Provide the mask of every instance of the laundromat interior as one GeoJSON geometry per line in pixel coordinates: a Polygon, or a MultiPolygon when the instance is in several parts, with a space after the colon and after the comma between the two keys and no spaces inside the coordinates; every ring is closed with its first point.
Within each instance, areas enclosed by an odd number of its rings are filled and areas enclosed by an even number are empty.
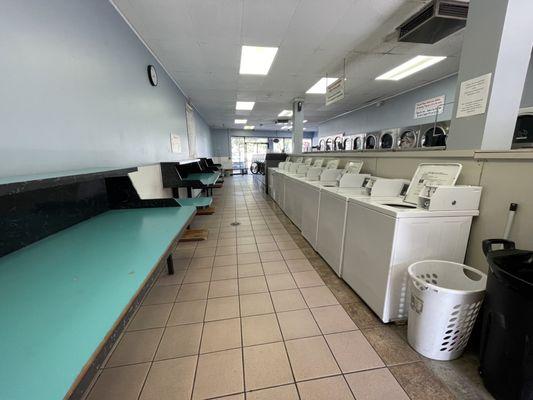
{"type": "Polygon", "coordinates": [[[533,399],[533,22],[533,1],[525,0],[0,0],[0,270],[0,400],[529,400],[533,399]]]}

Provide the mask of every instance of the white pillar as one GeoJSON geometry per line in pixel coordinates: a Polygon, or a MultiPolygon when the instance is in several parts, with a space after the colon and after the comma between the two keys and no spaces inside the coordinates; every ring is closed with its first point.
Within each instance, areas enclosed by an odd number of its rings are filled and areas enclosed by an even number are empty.
{"type": "Polygon", "coordinates": [[[304,111],[303,107],[304,101],[300,98],[295,98],[293,102],[292,132],[293,146],[293,153],[298,154],[302,154],[303,138],[303,129],[304,111]]]}
{"type": "Polygon", "coordinates": [[[471,0],[467,24],[465,31],[459,70],[454,109],[448,142],[448,149],[465,149],[506,150],[510,149],[515,126],[533,45],[533,30],[531,26],[533,11],[533,0],[471,0]],[[492,81],[485,113],[456,119],[458,101],[461,83],[465,81],[492,72],[492,81]]]}

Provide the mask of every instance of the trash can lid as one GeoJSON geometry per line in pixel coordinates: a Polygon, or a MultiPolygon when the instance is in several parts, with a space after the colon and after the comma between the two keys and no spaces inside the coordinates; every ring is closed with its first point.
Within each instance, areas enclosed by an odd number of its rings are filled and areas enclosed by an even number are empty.
{"type": "Polygon", "coordinates": [[[529,291],[533,290],[533,251],[517,250],[501,250],[489,253],[487,257],[491,270],[497,278],[517,289],[523,289],[529,291]]]}

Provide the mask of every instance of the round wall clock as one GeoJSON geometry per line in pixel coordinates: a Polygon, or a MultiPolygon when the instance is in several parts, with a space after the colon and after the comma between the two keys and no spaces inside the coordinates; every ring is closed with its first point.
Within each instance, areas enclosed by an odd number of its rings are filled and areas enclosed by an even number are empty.
{"type": "Polygon", "coordinates": [[[154,66],[155,65],[148,65],[148,74],[149,80],[152,86],[157,86],[158,82],[158,79],[156,70],[154,66]]]}

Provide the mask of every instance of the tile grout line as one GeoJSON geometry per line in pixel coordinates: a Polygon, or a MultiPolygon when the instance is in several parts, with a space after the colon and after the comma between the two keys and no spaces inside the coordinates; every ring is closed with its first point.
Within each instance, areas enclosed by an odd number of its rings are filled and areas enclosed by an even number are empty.
{"type": "MultiPolygon", "coordinates": [[[[395,375],[394,375],[385,361],[379,353],[375,347],[368,339],[363,330],[359,329],[359,330],[365,339],[369,344],[382,362],[383,362],[384,368],[386,368],[393,377],[394,379],[402,389],[407,396],[411,399],[412,398],[407,392],[402,384],[398,380],[395,375]]],[[[328,342],[324,335],[324,339],[331,353],[337,364],[339,364],[328,342]]],[[[338,365],[340,369],[344,379],[348,386],[355,399],[355,394],[352,390],[340,368],[340,365],[338,365]]],[[[320,331],[323,332],[319,325],[315,318],[313,313],[311,312],[312,316],[320,331]]],[[[298,288],[301,295],[311,311],[311,308],[305,299],[302,294],[300,288],[298,288]]],[[[323,280],[321,275],[320,278],[324,283],[329,290],[329,286],[323,280]]],[[[313,270],[316,272],[315,265],[311,264],[313,266],[313,270]]],[[[409,363],[397,364],[400,365],[410,364],[409,363]]],[[[326,264],[330,269],[331,267],[327,263],[326,264]]],[[[293,223],[289,221],[290,225],[293,223]]],[[[305,258],[309,261],[307,257],[305,258]]],[[[348,315],[350,319],[352,318],[348,315]]],[[[292,271],[289,272],[292,274],[292,271]]]]}
{"type": "MultiPolygon", "coordinates": [[[[206,322],[205,320],[207,309],[208,304],[208,300],[206,298],[205,305],[202,320],[202,326],[200,334],[200,339],[198,347],[198,353],[196,356],[196,362],[191,389],[190,400],[192,400],[194,394],[197,374],[198,372],[199,363],[201,354],[200,353],[203,339],[203,335],[205,327],[206,322]]],[[[208,296],[210,289],[210,280],[208,284],[207,296],[208,296]]]]}

